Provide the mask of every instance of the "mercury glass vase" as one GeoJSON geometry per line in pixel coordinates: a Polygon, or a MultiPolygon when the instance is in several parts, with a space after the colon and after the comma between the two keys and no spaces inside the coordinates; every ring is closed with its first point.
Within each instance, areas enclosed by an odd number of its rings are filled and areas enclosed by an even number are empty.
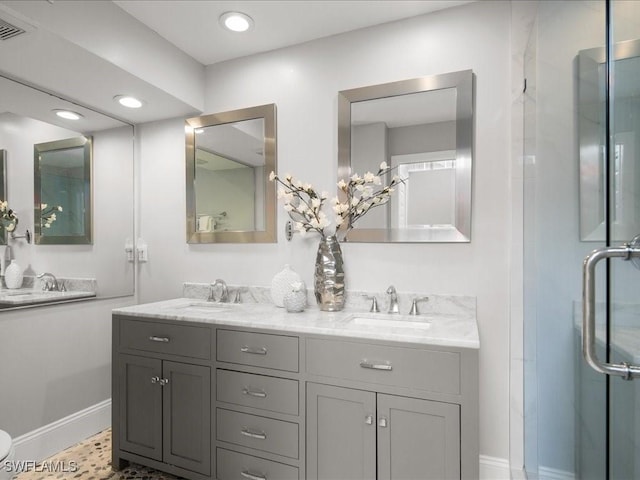
{"type": "Polygon", "coordinates": [[[339,311],[343,309],[345,298],[344,267],[342,253],[339,242],[335,236],[327,236],[322,239],[318,248],[315,266],[314,283],[314,289],[316,300],[321,311],[339,311]]]}

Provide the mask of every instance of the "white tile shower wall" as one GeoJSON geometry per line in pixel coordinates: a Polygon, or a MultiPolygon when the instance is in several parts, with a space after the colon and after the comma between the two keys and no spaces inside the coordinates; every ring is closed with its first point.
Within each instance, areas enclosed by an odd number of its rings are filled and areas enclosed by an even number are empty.
{"type": "MultiPolygon", "coordinates": [[[[472,68],[476,76],[475,147],[472,242],[467,244],[343,244],[349,289],[381,292],[393,283],[399,291],[419,291],[477,297],[477,312],[481,338],[480,363],[480,453],[505,460],[509,455],[509,257],[507,245],[510,226],[509,210],[510,74],[510,5],[506,2],[483,1],[444,11],[332,37],[208,67],[207,72],[206,114],[268,103],[277,104],[278,154],[279,173],[288,172],[325,190],[335,191],[337,164],[337,92],[344,89],[472,68]]],[[[185,232],[184,127],[181,118],[141,126],[140,232],[149,245],[149,262],[140,266],[140,301],[144,302],[180,297],[184,281],[207,283],[219,277],[234,285],[270,285],[271,279],[287,262],[302,275],[307,285],[311,285],[317,238],[295,238],[289,244],[281,234],[286,218],[281,208],[278,213],[278,244],[249,244],[187,245],[185,232]]]]}

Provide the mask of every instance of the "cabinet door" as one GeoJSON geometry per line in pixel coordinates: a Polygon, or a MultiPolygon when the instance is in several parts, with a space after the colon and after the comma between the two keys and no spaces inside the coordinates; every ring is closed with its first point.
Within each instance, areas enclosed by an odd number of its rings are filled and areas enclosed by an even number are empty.
{"type": "Polygon", "coordinates": [[[378,427],[378,480],[429,480],[460,479],[460,422],[458,405],[381,394],[377,395],[378,427]]]}
{"type": "Polygon", "coordinates": [[[375,393],[311,383],[307,383],[307,480],[339,480],[376,479],[376,443],[375,412],[376,402],[375,393]]]}
{"type": "Polygon", "coordinates": [[[164,361],[163,366],[163,374],[166,384],[163,389],[164,413],[164,462],[206,475],[210,474],[211,456],[211,376],[209,367],[164,361]]]}
{"type": "Polygon", "coordinates": [[[159,382],[161,375],[161,360],[129,355],[121,355],[119,365],[120,397],[120,443],[121,449],[156,460],[162,460],[162,388],[159,382]]]}

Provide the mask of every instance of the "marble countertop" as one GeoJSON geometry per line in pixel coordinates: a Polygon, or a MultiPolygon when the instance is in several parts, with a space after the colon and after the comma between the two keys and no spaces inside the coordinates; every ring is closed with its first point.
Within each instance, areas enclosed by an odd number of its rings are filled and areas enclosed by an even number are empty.
{"type": "Polygon", "coordinates": [[[46,291],[29,288],[22,288],[18,289],[0,289],[0,308],[5,307],[14,307],[46,303],[51,303],[84,298],[95,297],[97,293],[89,291],[67,291],[63,292],[51,291],[46,291]]]}
{"type": "Polygon", "coordinates": [[[339,312],[322,312],[314,305],[299,313],[291,313],[270,303],[221,304],[193,298],[179,298],[169,300],[114,309],[112,313],[135,317],[208,323],[227,326],[232,326],[356,338],[382,340],[478,349],[479,339],[475,311],[475,306],[451,311],[436,312],[432,311],[416,316],[393,314],[372,314],[362,310],[348,307],[339,312]]]}

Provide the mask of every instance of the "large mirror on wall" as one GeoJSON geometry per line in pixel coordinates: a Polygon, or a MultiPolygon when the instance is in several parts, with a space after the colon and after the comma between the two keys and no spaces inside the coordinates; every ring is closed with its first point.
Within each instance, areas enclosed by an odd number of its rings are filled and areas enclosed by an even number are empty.
{"type": "Polygon", "coordinates": [[[38,144],[34,145],[34,219],[35,244],[91,244],[92,240],[91,168],[92,164],[92,138],[83,136],[38,144]]]}
{"type": "Polygon", "coordinates": [[[640,39],[615,43],[613,50],[615,84],[611,86],[615,104],[610,125],[610,133],[613,163],[609,170],[611,188],[607,189],[605,121],[607,112],[605,82],[606,69],[604,48],[596,48],[580,51],[578,55],[578,123],[580,188],[580,240],[585,241],[606,241],[605,226],[609,224],[611,240],[623,242],[633,238],[640,232],[640,192],[637,187],[639,173],[637,167],[640,163],[640,140],[636,135],[640,113],[640,84],[637,80],[640,76],[640,39]],[[607,221],[605,196],[609,190],[613,218],[607,221]]]}
{"type": "MultiPolygon", "coordinates": [[[[381,163],[385,162],[392,170],[386,175],[397,175],[403,180],[386,204],[372,211],[351,227],[347,234],[347,242],[469,242],[471,238],[471,217],[473,146],[473,72],[468,70],[340,91],[338,98],[338,180],[349,177],[355,173],[377,172],[381,163]]],[[[342,198],[343,192],[337,194],[342,198]]]]}
{"type": "Polygon", "coordinates": [[[260,106],[186,119],[186,171],[187,243],[272,243],[276,241],[275,186],[268,179],[270,172],[276,170],[276,112],[274,104],[260,106]]]}
{"type": "Polygon", "coordinates": [[[134,294],[133,244],[134,240],[134,126],[65,99],[43,88],[25,84],[0,73],[0,149],[5,152],[6,200],[19,219],[16,230],[6,237],[6,245],[0,248],[5,257],[15,261],[24,273],[22,283],[14,288],[6,288],[4,272],[0,271],[0,312],[9,309],[41,306],[62,302],[129,296],[134,294]],[[77,114],[77,120],[59,117],[60,111],[71,111],[77,114]]]}

